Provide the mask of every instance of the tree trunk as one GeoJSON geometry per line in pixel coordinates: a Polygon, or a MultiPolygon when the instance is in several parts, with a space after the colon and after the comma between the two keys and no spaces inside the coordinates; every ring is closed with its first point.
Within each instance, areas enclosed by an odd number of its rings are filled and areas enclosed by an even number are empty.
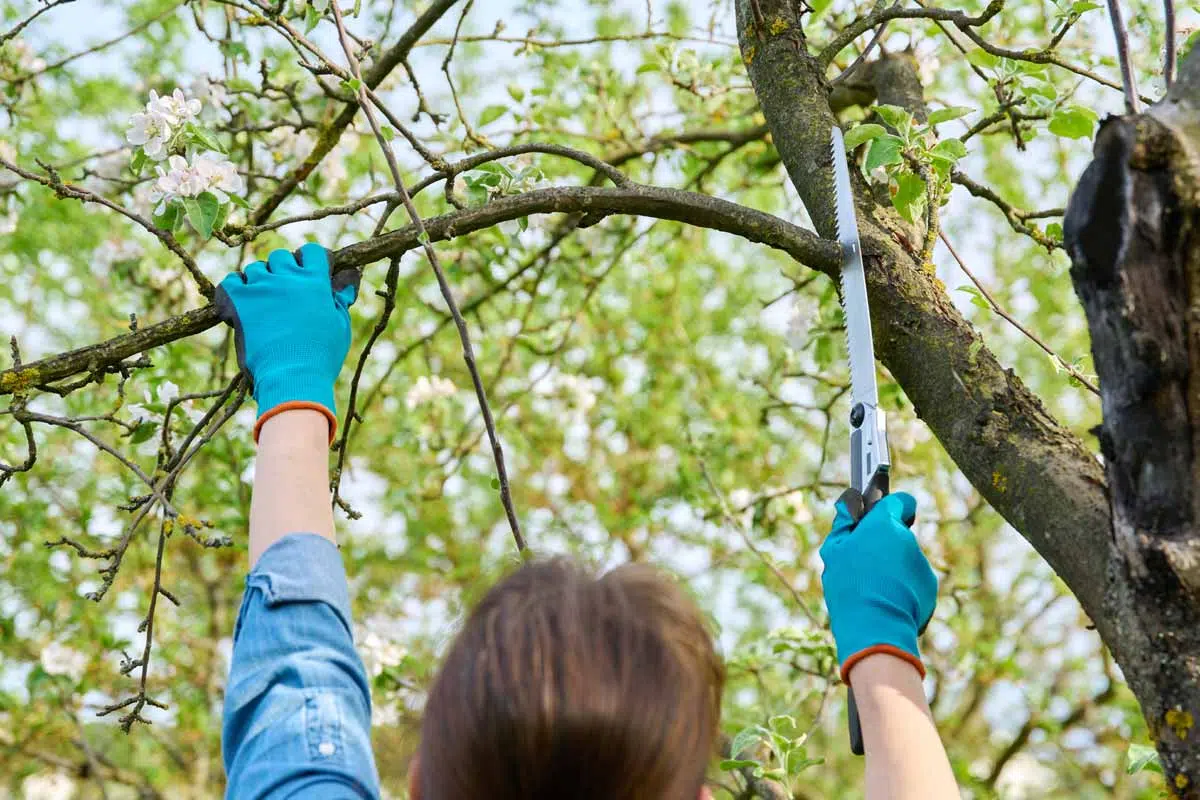
{"type": "Polygon", "coordinates": [[[1141,706],[1162,757],[1168,784],[1181,798],[1200,798],[1200,731],[1193,728],[1200,711],[1200,443],[1200,195],[1200,108],[1196,103],[1200,80],[1200,58],[1192,51],[1168,97],[1145,113],[1106,120],[1096,137],[1093,162],[1084,173],[1068,207],[1065,230],[1074,284],[1087,314],[1102,394],[1103,422],[1098,432],[1107,472],[1112,518],[1111,560],[1104,612],[1115,621],[1116,636],[1108,642],[1141,706]]]}
{"type": "MultiPolygon", "coordinates": [[[[1104,611],[1110,521],[1102,466],[1082,441],[1058,423],[1015,374],[1004,368],[953,304],[931,266],[923,263],[912,242],[921,240],[886,200],[878,203],[856,169],[852,172],[877,354],[960,469],[997,512],[1025,536],[1069,586],[1106,641],[1115,634],[1104,611]]],[[[802,5],[791,0],[736,0],[740,48],[776,148],[819,233],[832,239],[835,217],[829,148],[831,127],[836,123],[824,65],[808,52],[801,23],[802,5]]],[[[915,78],[910,59],[889,58],[885,68],[860,69],[874,84],[869,93],[913,105],[924,103],[911,80],[896,81],[908,64],[909,78],[915,78]]]]}
{"type": "MultiPolygon", "coordinates": [[[[964,474],[998,512],[1022,533],[1070,587],[1125,673],[1158,743],[1169,785],[1180,797],[1200,799],[1200,731],[1193,728],[1200,709],[1200,419],[1200,124],[1200,57],[1191,57],[1167,99],[1145,114],[1107,122],[1097,138],[1095,159],[1072,200],[1066,223],[1074,280],[1088,316],[1102,392],[1101,445],[1105,466],[1052,417],[1014,374],[1002,366],[956,309],[911,244],[911,229],[854,173],[856,199],[878,355],[964,474]]],[[[834,211],[828,144],[834,109],[863,97],[881,97],[891,80],[909,107],[923,102],[895,57],[882,69],[860,69],[855,84],[832,94],[823,64],[808,51],[802,25],[803,5],[790,0],[736,0],[741,52],[779,154],[821,235],[832,236],[834,211]]]]}

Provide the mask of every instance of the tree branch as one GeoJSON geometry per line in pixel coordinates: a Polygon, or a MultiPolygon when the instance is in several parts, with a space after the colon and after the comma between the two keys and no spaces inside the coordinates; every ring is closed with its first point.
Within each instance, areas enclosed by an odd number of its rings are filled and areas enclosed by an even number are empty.
{"type": "MultiPolygon", "coordinates": [[[[445,241],[524,216],[547,213],[581,213],[646,216],[719,230],[786,252],[800,263],[832,275],[840,262],[839,246],[772,215],[719,199],[680,190],[634,185],[614,188],[584,187],[547,188],[499,199],[485,205],[423,220],[430,242],[445,241]]],[[[128,334],[0,372],[0,395],[21,391],[109,365],[161,345],[202,332],[219,322],[212,306],[205,306],[128,334]]],[[[404,254],[419,245],[419,233],[413,225],[338,250],[334,257],[340,266],[358,267],[404,254]]]]}
{"type": "Polygon", "coordinates": [[[999,13],[1004,7],[1004,0],[992,0],[979,16],[971,16],[959,10],[922,7],[914,8],[905,8],[898,3],[875,11],[850,23],[816,56],[817,61],[827,67],[842,50],[862,34],[871,29],[895,19],[927,19],[949,21],[961,28],[982,26],[999,13]]]}

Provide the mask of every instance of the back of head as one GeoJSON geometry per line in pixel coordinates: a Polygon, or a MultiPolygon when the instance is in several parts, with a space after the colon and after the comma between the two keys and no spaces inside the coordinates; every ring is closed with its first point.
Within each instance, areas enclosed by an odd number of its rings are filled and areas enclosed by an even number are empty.
{"type": "Polygon", "coordinates": [[[597,577],[564,560],[527,564],[494,587],[467,619],[431,689],[425,709],[420,750],[419,800],[697,800],[715,743],[724,673],[701,613],[680,588],[649,567],[629,565],[597,577]]]}

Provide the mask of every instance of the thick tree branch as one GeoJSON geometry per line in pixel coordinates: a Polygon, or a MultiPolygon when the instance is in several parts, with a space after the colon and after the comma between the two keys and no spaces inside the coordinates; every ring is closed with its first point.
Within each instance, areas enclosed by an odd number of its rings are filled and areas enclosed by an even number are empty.
{"type": "MultiPolygon", "coordinates": [[[[483,206],[423,220],[430,242],[444,241],[525,216],[548,213],[586,213],[603,216],[627,214],[659,218],[719,230],[784,251],[801,263],[830,274],[839,265],[839,246],[777,217],[726,201],[686,191],[636,185],[616,188],[580,187],[542,189],[496,200],[483,206]]],[[[0,395],[25,390],[85,372],[94,371],[155,347],[205,331],[218,323],[214,308],[208,305],[110,340],[0,372],[0,395]]],[[[419,233],[413,225],[337,251],[334,257],[340,266],[360,267],[381,260],[399,256],[419,246],[419,233]]]]}
{"type": "MultiPolygon", "coordinates": [[[[860,181],[856,193],[878,357],[888,368],[953,459],[989,503],[1023,534],[1068,584],[1104,635],[1111,632],[1102,612],[1107,564],[1107,531],[1110,523],[1101,466],[1085,445],[1048,413],[1037,397],[1009,370],[1005,370],[948,298],[943,287],[896,240],[903,226],[890,206],[875,203],[860,181]]],[[[830,129],[835,122],[825,93],[822,64],[794,44],[795,8],[788,0],[736,0],[743,55],[775,144],[819,232],[832,232],[834,215],[828,153],[830,129]],[[775,26],[779,33],[764,32],[754,22],[756,13],[787,23],[775,26]]]]}

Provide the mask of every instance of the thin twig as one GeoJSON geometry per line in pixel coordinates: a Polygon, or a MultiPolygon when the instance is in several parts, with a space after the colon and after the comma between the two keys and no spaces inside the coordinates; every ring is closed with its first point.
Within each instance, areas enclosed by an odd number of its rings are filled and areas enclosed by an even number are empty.
{"type": "Polygon", "coordinates": [[[51,167],[45,166],[49,174],[47,178],[26,170],[0,156],[0,165],[12,172],[28,180],[32,180],[53,190],[58,197],[96,203],[104,206],[126,217],[156,237],[169,251],[178,256],[196,284],[199,291],[207,299],[211,299],[215,290],[213,284],[203,273],[192,257],[175,238],[170,231],[163,230],[139,214],[88,190],[63,182],[56,171],[51,167]]]}
{"type": "MultiPolygon", "coordinates": [[[[477,398],[491,444],[500,486],[501,499],[518,551],[526,551],[526,543],[513,505],[503,453],[484,386],[475,361],[475,357],[468,330],[429,236],[405,186],[393,153],[379,125],[361,79],[361,69],[348,40],[339,7],[335,2],[331,6],[344,52],[355,78],[359,80],[359,102],[387,160],[394,183],[412,223],[419,231],[418,238],[435,275],[444,300],[452,315],[459,332],[465,362],[473,382],[477,398]]],[[[472,3],[468,2],[467,11],[472,3]]]]}
{"type": "Polygon", "coordinates": [[[384,307],[369,338],[360,355],[351,384],[351,389],[344,423],[338,448],[338,457],[332,480],[333,503],[343,508],[352,518],[356,518],[356,512],[352,512],[342,499],[339,493],[348,447],[348,443],[352,428],[357,420],[357,403],[361,378],[371,352],[376,342],[386,329],[395,306],[396,295],[399,273],[400,258],[392,258],[385,280],[385,288],[378,293],[383,297],[384,307]]]}
{"type": "Polygon", "coordinates": [[[60,5],[75,2],[75,0],[52,0],[49,2],[45,2],[42,8],[39,9],[21,21],[14,27],[0,36],[0,45],[20,34],[23,29],[43,14],[60,5]]]}
{"type": "Polygon", "coordinates": [[[996,313],[1008,322],[1031,341],[1037,345],[1048,355],[1066,372],[1083,386],[1099,397],[1100,392],[1097,386],[1076,368],[1051,348],[1004,309],[964,262],[943,232],[940,232],[940,238],[956,262],[996,313]]]}
{"type": "Polygon", "coordinates": [[[180,7],[186,4],[189,0],[181,0],[160,13],[131,28],[120,35],[104,41],[51,63],[34,72],[23,74],[14,79],[13,83],[22,83],[47,73],[61,68],[74,61],[105,49],[143,31],[152,25],[175,13],[180,7]]]}
{"type": "Polygon", "coordinates": [[[1176,25],[1174,0],[1164,0],[1164,45],[1165,49],[1164,62],[1164,80],[1168,90],[1172,85],[1175,77],[1177,56],[1176,49],[1176,25]]]}
{"type": "Polygon", "coordinates": [[[874,35],[863,50],[852,63],[848,66],[830,82],[831,87],[835,87],[849,79],[880,42],[885,32],[887,25],[886,21],[879,24],[874,35]]]}
{"type": "Polygon", "coordinates": [[[821,623],[809,608],[793,585],[768,556],[757,547],[745,526],[733,513],[724,494],[714,482],[709,472],[705,459],[699,455],[698,462],[705,482],[718,501],[723,519],[738,532],[749,550],[763,563],[786,589],[799,609],[815,627],[823,627],[821,623]]]}
{"type": "Polygon", "coordinates": [[[1135,114],[1139,113],[1138,95],[1130,58],[1128,36],[1120,7],[1120,0],[1106,0],[1114,34],[1122,78],[1122,88],[1124,92],[1127,114],[1135,114]]]}

